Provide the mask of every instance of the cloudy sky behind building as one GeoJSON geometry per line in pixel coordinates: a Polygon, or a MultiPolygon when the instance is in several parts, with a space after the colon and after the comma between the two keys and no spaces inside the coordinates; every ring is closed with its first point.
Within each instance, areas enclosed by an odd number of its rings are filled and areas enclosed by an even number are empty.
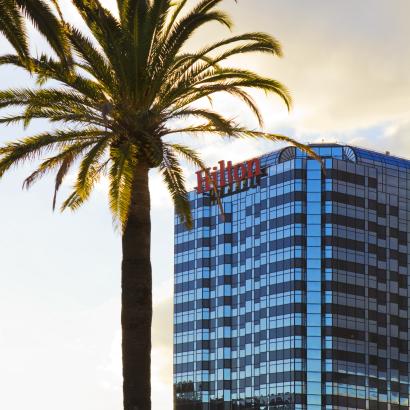
{"type": "MultiPolygon", "coordinates": [[[[42,181],[29,192],[21,190],[21,183],[30,168],[21,168],[7,175],[0,183],[0,366],[0,407],[9,410],[29,409],[34,410],[116,410],[121,408],[120,315],[120,235],[113,230],[106,200],[106,185],[100,184],[90,203],[74,215],[51,213],[52,179],[42,181]]],[[[284,133],[305,142],[325,141],[354,144],[392,153],[404,157],[410,157],[410,4],[408,0],[346,0],[342,1],[256,0],[226,0],[222,3],[236,22],[234,32],[268,31],[282,42],[285,54],[283,59],[245,56],[232,62],[284,81],[294,96],[294,110],[289,114],[278,99],[256,95],[266,119],[266,130],[284,133]]],[[[173,212],[171,202],[154,171],[151,178],[153,230],[153,257],[155,303],[153,365],[153,410],[168,410],[172,408],[172,295],[173,212]]],[[[221,159],[236,161],[277,149],[278,145],[245,141],[221,141],[216,138],[198,138],[193,142],[210,165],[221,159]]],[[[251,125],[255,124],[246,109],[229,98],[220,97],[214,107],[251,125]]],[[[31,80],[23,73],[9,67],[0,67],[0,88],[17,87],[31,80]]],[[[26,131],[18,127],[0,128],[0,142],[42,130],[44,124],[37,122],[26,131]]],[[[191,41],[192,48],[228,34],[218,27],[212,25],[191,41]]],[[[37,35],[32,51],[37,52],[45,46],[37,35]]],[[[2,54],[12,50],[1,37],[0,48],[2,54]]],[[[194,169],[186,167],[188,180],[193,185],[194,169]]],[[[68,0],[63,0],[64,9],[72,13],[68,0]]],[[[66,182],[67,190],[72,180],[70,176],[66,182]]],[[[73,22],[79,18],[71,13],[73,22]]]]}

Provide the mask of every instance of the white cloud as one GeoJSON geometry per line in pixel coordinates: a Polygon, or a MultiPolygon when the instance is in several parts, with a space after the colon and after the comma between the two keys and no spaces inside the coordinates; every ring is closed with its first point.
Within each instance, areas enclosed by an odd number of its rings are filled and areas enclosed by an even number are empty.
{"type": "MultiPolygon", "coordinates": [[[[223,3],[237,22],[235,33],[247,31],[266,31],[276,36],[284,47],[285,57],[280,59],[247,55],[234,60],[244,66],[255,69],[281,81],[289,87],[294,96],[295,110],[287,117],[285,108],[277,102],[259,99],[260,105],[273,113],[266,116],[272,128],[284,126],[306,133],[314,132],[345,131],[372,126],[376,123],[408,117],[410,104],[410,45],[408,41],[410,30],[406,16],[410,14],[410,3],[405,0],[397,0],[392,8],[390,3],[382,0],[327,2],[320,0],[311,0],[309,4],[286,0],[259,0],[255,2],[223,3]]],[[[224,32],[217,28],[208,34],[209,42],[224,32]]],[[[195,45],[203,41],[203,37],[197,36],[195,45]]]]}
{"type": "Polygon", "coordinates": [[[372,136],[363,136],[359,134],[348,139],[347,142],[354,145],[383,152],[388,151],[392,155],[404,158],[410,158],[410,121],[407,120],[388,125],[384,128],[381,129],[372,136]]]}

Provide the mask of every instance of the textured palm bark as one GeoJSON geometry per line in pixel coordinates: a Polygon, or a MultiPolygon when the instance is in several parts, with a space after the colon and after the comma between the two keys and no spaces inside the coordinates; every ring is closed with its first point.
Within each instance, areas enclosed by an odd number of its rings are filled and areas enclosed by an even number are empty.
{"type": "Polygon", "coordinates": [[[150,385],[152,302],[152,275],[150,259],[150,242],[151,234],[150,211],[150,200],[148,182],[148,167],[138,165],[134,183],[128,220],[123,234],[122,243],[123,252],[122,273],[122,345],[124,410],[151,410],[151,389],[150,385]]]}

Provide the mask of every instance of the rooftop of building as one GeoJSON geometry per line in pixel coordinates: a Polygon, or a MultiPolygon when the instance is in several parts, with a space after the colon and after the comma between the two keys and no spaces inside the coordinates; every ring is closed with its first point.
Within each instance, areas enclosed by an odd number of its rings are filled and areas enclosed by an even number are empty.
{"type": "MultiPolygon", "coordinates": [[[[323,143],[318,143],[308,144],[318,155],[324,159],[333,159],[340,160],[369,167],[381,167],[391,169],[395,174],[396,172],[410,174],[410,159],[401,158],[397,156],[391,155],[389,151],[380,152],[361,147],[346,144],[332,143],[323,143]]],[[[268,167],[273,166],[293,160],[307,158],[308,154],[293,146],[287,146],[287,147],[264,154],[259,157],[260,161],[261,167],[268,167]]],[[[248,158],[241,162],[245,162],[252,158],[248,158]]],[[[195,193],[196,189],[190,192],[195,193]]],[[[230,158],[225,158],[226,162],[230,158]]],[[[216,172],[219,174],[219,170],[216,172]]]]}
{"type": "MultiPolygon", "coordinates": [[[[315,143],[309,145],[317,154],[324,158],[331,158],[349,161],[356,163],[362,163],[366,165],[379,165],[389,167],[410,169],[410,160],[391,155],[389,151],[380,152],[360,147],[335,143],[315,143]]],[[[303,158],[307,156],[307,154],[292,146],[288,146],[280,150],[269,153],[262,156],[261,159],[265,160],[270,163],[274,162],[279,163],[298,158],[303,158]]]]}

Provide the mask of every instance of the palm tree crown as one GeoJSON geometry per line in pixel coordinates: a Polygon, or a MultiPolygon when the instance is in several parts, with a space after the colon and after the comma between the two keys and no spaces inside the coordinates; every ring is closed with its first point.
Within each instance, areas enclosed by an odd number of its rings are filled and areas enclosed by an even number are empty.
{"type": "Polygon", "coordinates": [[[18,54],[0,56],[0,64],[11,64],[25,68],[35,74],[39,84],[43,85],[48,80],[58,80],[58,87],[39,87],[35,89],[15,89],[0,91],[0,108],[18,106],[23,108],[21,114],[1,118],[0,123],[22,122],[27,126],[32,119],[44,118],[59,125],[59,130],[42,133],[10,143],[0,149],[0,177],[11,167],[32,158],[46,158],[23,183],[27,187],[51,170],[56,172],[55,194],[72,166],[81,161],[72,194],[62,203],[62,208],[76,209],[88,198],[95,184],[104,173],[108,175],[110,185],[109,194],[110,207],[115,217],[124,225],[127,219],[134,169],[137,162],[148,164],[149,168],[158,167],[173,198],[177,211],[190,226],[191,220],[184,181],[179,161],[181,157],[204,169],[204,165],[194,150],[182,145],[165,142],[164,137],[178,133],[194,133],[217,134],[224,136],[262,138],[295,142],[289,138],[247,129],[211,109],[195,108],[194,103],[204,98],[211,98],[217,93],[226,92],[245,101],[262,125],[262,116],[247,90],[258,89],[279,95],[290,108],[291,98],[286,88],[279,82],[259,75],[251,71],[233,67],[223,63],[232,56],[245,53],[260,52],[281,56],[282,52],[279,42],[267,34],[257,32],[233,36],[193,52],[184,51],[185,44],[198,29],[210,22],[217,22],[229,28],[232,24],[228,16],[216,7],[223,0],[203,0],[187,11],[187,0],[174,1],[168,0],[118,0],[119,19],[101,5],[98,0],[73,0],[75,5],[93,36],[87,36],[65,21],[57,2],[10,0],[1,0],[0,15],[9,24],[3,24],[3,32],[15,47],[18,54]],[[45,55],[30,58],[22,20],[22,11],[31,18],[61,58],[57,59],[45,55]],[[171,127],[174,119],[184,120],[188,125],[181,128],[171,127]],[[8,12],[2,12],[1,7],[7,7],[8,12]]]}
{"type": "Polygon", "coordinates": [[[118,11],[115,15],[101,5],[98,0],[72,0],[88,29],[88,35],[66,20],[57,0],[0,0],[0,30],[14,47],[16,54],[0,55],[0,65],[9,64],[23,68],[35,76],[37,87],[0,90],[0,108],[19,107],[20,111],[0,118],[0,125],[21,122],[27,127],[32,119],[46,119],[54,126],[50,130],[0,146],[0,178],[12,167],[34,159],[40,162],[39,167],[23,181],[26,188],[51,171],[55,173],[54,207],[57,193],[64,179],[73,167],[77,167],[77,175],[71,194],[63,201],[62,208],[76,209],[88,199],[97,181],[104,175],[109,179],[109,204],[115,219],[122,226],[122,342],[124,410],[150,410],[150,366],[152,303],[152,278],[150,258],[150,238],[151,232],[148,172],[153,168],[159,169],[175,203],[176,211],[190,227],[192,220],[180,159],[188,160],[202,170],[206,169],[198,154],[189,147],[171,142],[174,134],[214,134],[233,138],[246,137],[290,142],[313,155],[310,149],[287,137],[246,128],[235,121],[197,102],[212,98],[219,93],[227,93],[243,101],[251,110],[262,126],[262,117],[248,90],[254,89],[276,94],[290,107],[291,98],[286,88],[279,82],[229,64],[230,57],[255,52],[281,56],[282,52],[279,42],[267,34],[257,32],[231,36],[194,52],[188,51],[187,42],[197,30],[211,22],[216,22],[230,28],[232,24],[228,16],[217,7],[223,0],[197,0],[193,6],[188,0],[117,0],[118,11]],[[47,40],[53,52],[35,57],[31,56],[25,22],[27,18],[47,40]]]}

